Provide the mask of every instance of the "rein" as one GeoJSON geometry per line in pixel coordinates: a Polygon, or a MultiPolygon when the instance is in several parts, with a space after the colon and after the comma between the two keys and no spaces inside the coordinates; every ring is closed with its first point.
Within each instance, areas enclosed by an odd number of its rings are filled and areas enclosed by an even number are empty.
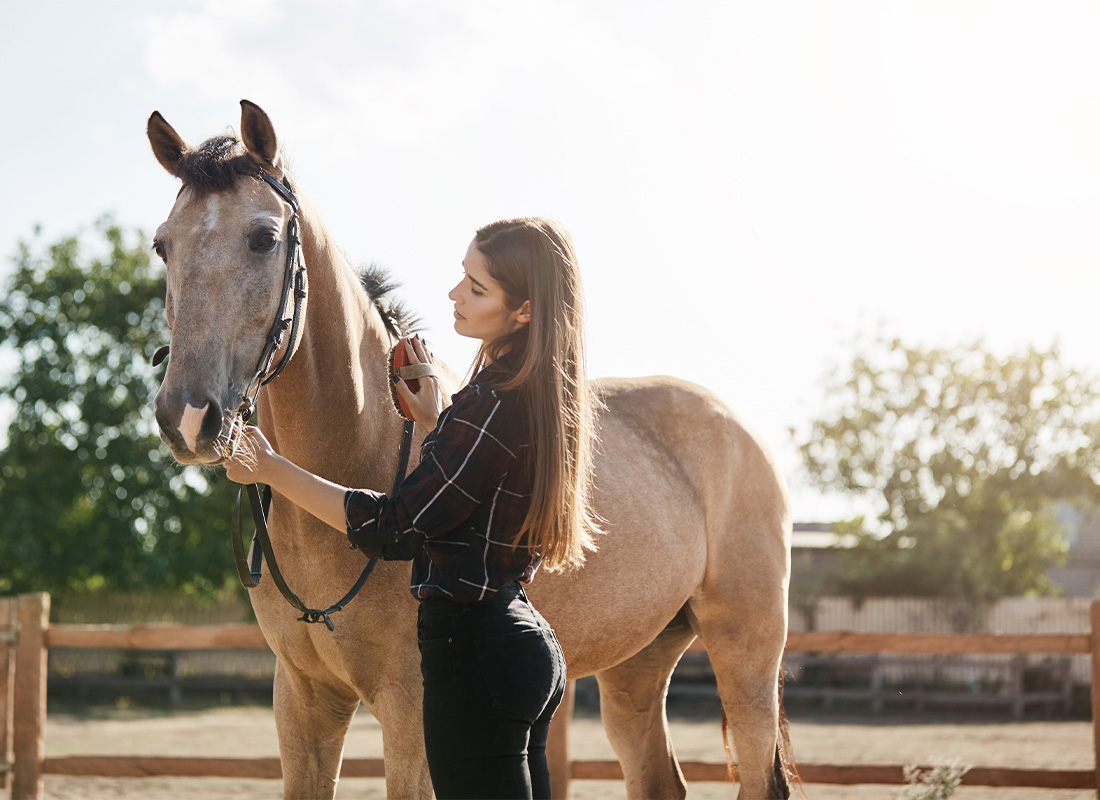
{"type": "MultiPolygon", "coordinates": [[[[330,618],[331,614],[341,610],[356,596],[377,564],[378,557],[370,559],[353,586],[338,602],[323,610],[308,608],[286,583],[277,564],[268,531],[267,520],[271,499],[271,487],[264,487],[262,497],[254,483],[241,488],[247,490],[251,511],[256,528],[253,536],[251,566],[246,559],[241,532],[241,493],[239,489],[233,512],[233,532],[232,536],[235,561],[238,575],[245,588],[252,589],[260,584],[262,559],[266,556],[272,580],[290,605],[303,613],[297,620],[309,623],[324,622],[330,631],[334,631],[334,625],[330,618]]],[[[398,465],[391,496],[396,492],[406,472],[411,451],[414,423],[406,420],[404,427],[398,465]]]]}

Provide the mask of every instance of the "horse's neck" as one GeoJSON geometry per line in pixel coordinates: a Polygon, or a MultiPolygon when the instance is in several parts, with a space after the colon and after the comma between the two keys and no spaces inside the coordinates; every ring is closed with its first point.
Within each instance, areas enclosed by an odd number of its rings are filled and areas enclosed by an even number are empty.
{"type": "Polygon", "coordinates": [[[278,453],[322,477],[348,485],[390,491],[402,423],[390,406],[386,369],[390,338],[376,309],[311,206],[304,198],[300,209],[303,253],[309,282],[300,345],[280,376],[260,393],[260,423],[278,453]]]}

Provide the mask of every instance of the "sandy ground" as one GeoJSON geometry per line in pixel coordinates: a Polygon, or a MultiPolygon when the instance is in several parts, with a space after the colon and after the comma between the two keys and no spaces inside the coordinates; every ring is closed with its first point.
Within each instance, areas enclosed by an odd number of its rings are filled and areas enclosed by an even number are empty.
{"type": "MultiPolygon", "coordinates": [[[[957,758],[970,765],[1076,769],[1087,769],[1093,766],[1091,722],[956,721],[926,717],[859,717],[792,712],[791,736],[797,759],[803,763],[926,763],[957,758]]],[[[169,712],[102,707],[76,712],[50,709],[46,738],[47,755],[190,755],[255,757],[278,755],[271,708],[241,706],[169,712]]],[[[256,800],[282,797],[279,781],[194,778],[105,779],[46,776],[46,797],[60,800],[173,798],[256,800]]],[[[724,761],[718,718],[713,710],[693,708],[670,713],[675,749],[681,759],[724,761]]],[[[965,787],[954,796],[960,800],[1082,800],[1095,797],[1095,791],[1061,791],[965,787]]],[[[615,758],[594,712],[579,710],[573,728],[573,756],[594,759],[615,758]]],[[[352,725],[344,753],[352,757],[375,757],[381,754],[381,731],[377,722],[362,707],[352,725]]],[[[806,785],[806,795],[817,800],[866,800],[896,798],[902,787],[806,785]]],[[[384,782],[377,779],[344,779],[336,795],[341,800],[380,800],[385,797],[384,782]]],[[[573,797],[578,800],[626,798],[624,787],[617,781],[574,781],[573,797]]],[[[703,800],[733,797],[730,785],[695,781],[689,785],[688,797],[703,800]]]]}

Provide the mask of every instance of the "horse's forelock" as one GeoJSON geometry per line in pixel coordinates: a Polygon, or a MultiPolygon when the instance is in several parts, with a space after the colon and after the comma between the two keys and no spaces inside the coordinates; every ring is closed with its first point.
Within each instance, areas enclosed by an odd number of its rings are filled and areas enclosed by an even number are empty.
{"type": "Polygon", "coordinates": [[[177,169],[177,176],[187,185],[201,191],[219,191],[231,188],[239,176],[257,176],[260,170],[239,138],[231,134],[225,134],[208,139],[198,146],[183,155],[177,169]]]}

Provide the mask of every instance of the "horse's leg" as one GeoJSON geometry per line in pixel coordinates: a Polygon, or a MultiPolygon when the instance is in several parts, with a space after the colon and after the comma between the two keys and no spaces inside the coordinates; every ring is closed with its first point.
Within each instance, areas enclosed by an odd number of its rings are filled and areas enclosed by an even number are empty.
{"type": "Polygon", "coordinates": [[[285,800],[303,799],[332,800],[336,790],[346,733],[358,704],[358,697],[312,681],[302,673],[290,671],[281,659],[277,663],[274,684],[274,709],[283,775],[285,800]]]}
{"type": "MultiPolygon", "coordinates": [[[[756,594],[748,587],[726,582],[720,591],[701,591],[688,603],[712,664],[725,713],[729,722],[737,758],[741,800],[760,800],[764,798],[787,798],[789,794],[786,779],[777,764],[779,727],[779,673],[786,632],[785,596],[778,589],[768,592],[757,586],[756,594]]],[[[751,578],[745,577],[744,582],[751,585],[751,578]]]]}
{"type": "Polygon", "coordinates": [[[665,698],[670,677],[680,657],[695,635],[681,614],[647,647],[629,659],[597,675],[600,692],[601,715],[606,733],[623,769],[629,798],[685,798],[687,787],[674,755],[665,710],[665,698]]]}
{"type": "Polygon", "coordinates": [[[396,679],[380,681],[381,688],[367,705],[383,728],[383,753],[386,776],[386,797],[396,800],[432,797],[433,791],[426,757],[422,719],[422,690],[418,670],[413,681],[396,679]]]}

